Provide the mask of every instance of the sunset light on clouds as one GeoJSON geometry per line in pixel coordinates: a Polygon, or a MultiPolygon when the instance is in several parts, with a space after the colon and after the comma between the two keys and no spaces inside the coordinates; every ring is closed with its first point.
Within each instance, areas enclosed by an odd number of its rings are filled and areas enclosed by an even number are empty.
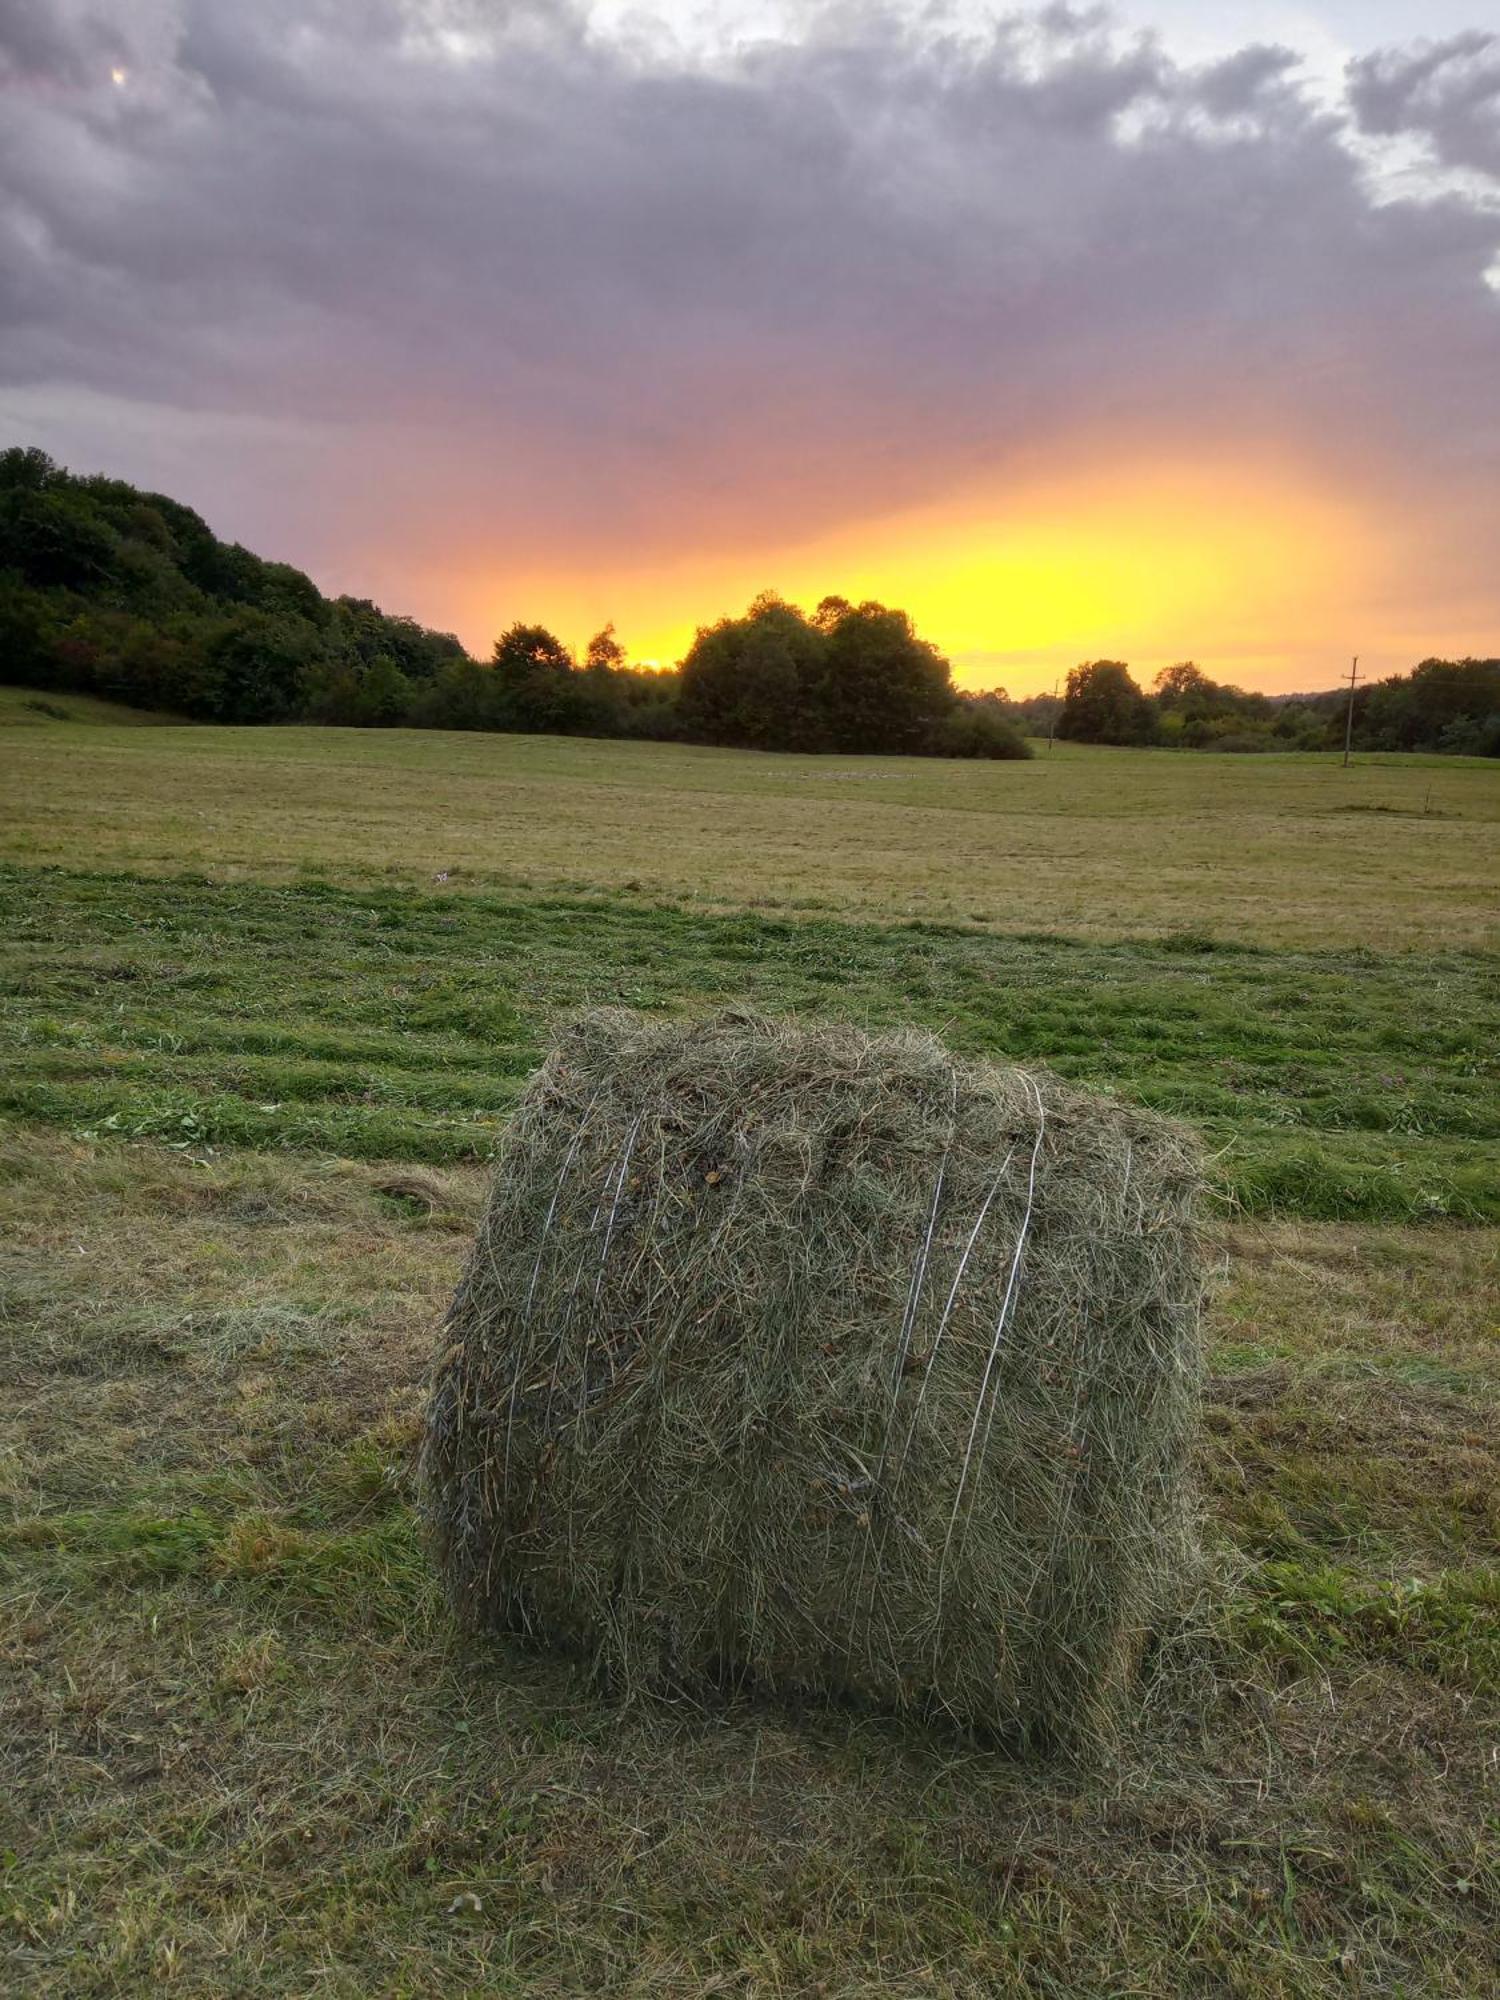
{"type": "Polygon", "coordinates": [[[1500,617],[1500,37],[1476,27],[1473,7],[1169,5],[1123,9],[663,8],[651,13],[462,0],[121,0],[0,0],[0,417],[6,437],[182,497],[230,537],[460,635],[478,653],[515,617],[545,619],[575,645],[610,618],[637,659],[675,660],[694,630],[769,586],[808,604],[830,590],[902,604],[952,659],[960,682],[1028,692],[1098,653],[1129,659],[1141,675],[1189,654],[1221,676],[1268,689],[1330,685],[1357,650],[1373,672],[1494,648],[1500,617]]]}

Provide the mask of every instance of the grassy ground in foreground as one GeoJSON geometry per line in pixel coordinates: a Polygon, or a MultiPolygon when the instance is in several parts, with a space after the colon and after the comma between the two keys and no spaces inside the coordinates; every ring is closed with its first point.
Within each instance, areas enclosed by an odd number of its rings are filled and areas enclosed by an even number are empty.
{"type": "Polygon", "coordinates": [[[1059,746],[1023,764],[770,756],[681,746],[416,732],[312,729],[86,729],[58,725],[0,732],[0,856],[71,865],[82,853],[102,867],[284,877],[308,865],[353,882],[385,874],[404,882],[537,892],[634,894],[706,908],[748,908],[875,919],[935,918],[999,930],[1047,930],[1115,939],[1196,928],[1222,938],[1309,947],[1450,948],[1500,940],[1500,764],[1438,757],[1359,758],[1349,771],[1324,755],[1236,757],[1059,746]]]}
{"type": "Polygon", "coordinates": [[[288,886],[0,870],[0,1107],[76,1130],[204,1143],[312,1148],[365,1157],[477,1158],[487,1154],[555,1013],[587,1001],[694,1012],[727,1002],[936,1028],[964,1052],[1032,1061],[1192,1120],[1214,1144],[1218,1182],[1247,1209],[1331,1218],[1500,1218],[1500,998],[1491,957],[1470,953],[1269,952],[1187,936],[1119,944],[902,926],[693,913],[596,899],[511,900],[484,894],[436,896],[395,888],[358,892],[312,882],[288,886]]]}
{"type": "Polygon", "coordinates": [[[0,1632],[0,1988],[50,1996],[186,1994],[1045,1996],[1050,2000],[1500,1994],[1500,1110],[1492,887],[1500,771],[1447,759],[1363,764],[1061,751],[1023,767],[761,758],[648,746],[298,731],[79,728],[30,711],[36,725],[0,731],[0,1114],[0,1632]],[[457,1642],[421,1554],[411,1474],[423,1369],[478,1208],[487,1153],[553,1012],[588,999],[678,1011],[737,1001],[941,1029],[962,1049],[1032,1060],[1189,1117],[1214,1144],[1221,1211],[1201,1475],[1223,1582],[1164,1661],[1116,1761],[1089,1775],[1032,1767],[857,1716],[753,1706],[616,1714],[558,1663],[457,1642]]]}
{"type": "Polygon", "coordinates": [[[206,1157],[15,1127],[0,1151],[0,1351],[12,1391],[1,1410],[0,1653],[0,1982],[36,1995],[366,1993],[1183,1996],[1486,1995],[1500,1984],[1500,1841],[1493,1748],[1500,1723],[1500,1362],[1490,1323],[1500,1232],[1278,1224],[1222,1230],[1202,1471],[1217,1536],[1243,1567],[1112,1766],[1089,1777],[1027,1767],[862,1717],[761,1707],[614,1714],[566,1668],[505,1649],[470,1655],[453,1638],[420,1553],[410,1479],[422,1370],[480,1198],[483,1175],[250,1152],[206,1157]]]}

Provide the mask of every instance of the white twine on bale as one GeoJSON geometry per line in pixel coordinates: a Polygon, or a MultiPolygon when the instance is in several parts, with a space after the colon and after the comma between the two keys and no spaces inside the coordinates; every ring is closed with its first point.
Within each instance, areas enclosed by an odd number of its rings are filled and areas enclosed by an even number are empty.
{"type": "MultiPolygon", "coordinates": [[[[644,1106],[631,1126],[616,1158],[607,1169],[588,1226],[587,1237],[591,1238],[598,1229],[608,1199],[611,1204],[603,1243],[596,1272],[591,1302],[597,1306],[602,1286],[605,1266],[631,1155],[645,1114],[644,1106]]],[[[542,1423],[544,1436],[550,1430],[565,1352],[566,1337],[571,1326],[589,1255],[587,1240],[578,1261],[560,1316],[542,1423]]],[[[581,1416],[587,1404],[587,1391],[585,1382],[583,1398],[575,1415],[581,1416]]]]}
{"type": "MultiPolygon", "coordinates": [[[[1037,1169],[1046,1126],[1045,1103],[1032,1076],[1021,1073],[1037,1104],[1038,1124],[1029,1162],[1026,1204],[981,1380],[944,1543],[939,1556],[935,1631],[940,1631],[946,1570],[972,1468],[976,1484],[981,1476],[993,1428],[996,1403],[989,1393],[1015,1300],[1035,1204],[1037,1169]],[[989,1404],[976,1466],[975,1447],[989,1404]]],[[[925,1290],[947,1171],[957,1133],[957,1071],[951,1077],[952,1105],[949,1130],[936,1175],[923,1238],[915,1258],[893,1360],[890,1416],[871,1487],[880,1494],[900,1392],[925,1290]]],[[[1012,1146],[988,1190],[963,1247],[933,1338],[892,1483],[894,1488],[909,1455],[941,1343],[953,1316],[969,1261],[995,1199],[1006,1180],[1016,1149],[1012,1146]]],[[[597,1195],[587,1234],[592,1238],[604,1218],[604,1231],[592,1289],[592,1303],[598,1304],[633,1153],[645,1115],[644,1106],[634,1119],[597,1195]]],[[[570,1140],[545,1216],[522,1313],[522,1327],[530,1328],[531,1311],[553,1223],[589,1117],[601,1092],[594,1092],[570,1140]]],[[[508,1481],[512,1430],[526,1357],[518,1357],[508,1409],[503,1478],[508,1481]]],[[[548,1428],[559,1382],[564,1343],[561,1329],[549,1379],[543,1429],[548,1428]]],[[[890,1521],[887,1513],[872,1581],[867,1642],[873,1639],[873,1618],[890,1521]]],[[[568,1292],[564,1317],[570,1318],[583,1280],[587,1257],[585,1251],[568,1292]]],[[[860,1599],[870,1544],[865,1543],[854,1599],[860,1599]]]]}
{"type": "Polygon", "coordinates": [[[882,1533],[872,1580],[867,1638],[872,1634],[882,1566],[894,1512],[893,1499],[906,1466],[933,1373],[936,1357],[953,1314],[970,1259],[994,1200],[1004,1185],[1015,1150],[1013,1146],[1007,1153],[986,1194],[964,1244],[927,1356],[924,1371],[902,1444],[901,1455],[891,1475],[889,1501],[883,1491],[878,1496],[886,1503],[882,1510],[882,1533]]]}
{"type": "Polygon", "coordinates": [[[932,1375],[937,1353],[954,1311],[967,1266],[993,1202],[1004,1184],[1016,1149],[1012,1148],[1007,1154],[985,1197],[962,1251],[927,1357],[923,1376],[908,1425],[901,1456],[892,1477],[893,1488],[905,1467],[932,1375]]]}
{"type": "MultiPolygon", "coordinates": [[[[1046,1126],[1045,1104],[1038,1086],[1028,1073],[1020,1072],[1035,1097],[1039,1122],[1029,1164],[1026,1206],[1018,1234],[1002,1301],[981,1380],[944,1543],[939,1557],[935,1632],[940,1631],[946,1566],[967,1484],[975,1444],[1015,1296],[1034,1209],[1038,1162],[1046,1126]]],[[[993,1405],[980,1454],[980,1472],[993,1424],[993,1405]]]]}
{"type": "Polygon", "coordinates": [[[598,1303],[605,1274],[605,1267],[615,1228],[630,1162],[645,1114],[644,1106],[631,1127],[622,1152],[615,1177],[615,1189],[600,1254],[593,1294],[594,1303],[598,1303]]]}
{"type": "MultiPolygon", "coordinates": [[[[937,1354],[953,1315],[970,1259],[992,1206],[1005,1183],[1016,1148],[1010,1148],[989,1187],[965,1241],[927,1354],[925,1368],[890,1484],[892,1500],[908,1459],[932,1376],[937,1354]]],[[[878,1599],[882,1564],[894,1514],[893,1504],[888,1501],[882,1512],[882,1529],[871,1586],[867,1643],[872,1640],[875,1609],[878,1599]]],[[[955,1100],[955,1123],[950,1136],[950,1149],[956,1134],[956,1099],[958,1078],[956,1068],[952,1075],[955,1100]]],[[[863,1558],[854,1601],[859,1601],[864,1575],[863,1558]]],[[[877,1497],[886,1502],[887,1496],[877,1473],[877,1497]]],[[[882,1446],[880,1466],[883,1473],[889,1437],[882,1446]]],[[[890,1422],[894,1423],[896,1403],[893,1398],[890,1422]]]]}

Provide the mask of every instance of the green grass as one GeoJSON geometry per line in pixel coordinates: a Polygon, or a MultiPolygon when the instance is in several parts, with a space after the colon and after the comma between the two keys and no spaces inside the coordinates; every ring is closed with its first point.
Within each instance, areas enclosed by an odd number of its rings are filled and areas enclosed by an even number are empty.
{"type": "Polygon", "coordinates": [[[1274,952],[1183,937],[1110,944],[1045,936],[1000,938],[952,927],[879,925],[691,912],[603,901],[350,890],[316,882],[285,886],[11,870],[0,872],[0,1108],[75,1130],[203,1145],[279,1146],[438,1162],[485,1157],[556,1013],[590,1000],[680,1012],[746,998],[766,1008],[932,1026],[968,1053],[1035,1062],[1195,1122],[1213,1143],[1219,1183],[1245,1210],[1331,1218],[1500,1217],[1500,999],[1489,958],[1471,953],[1274,952]]]}
{"type": "Polygon", "coordinates": [[[60,725],[83,724],[121,729],[176,723],[181,719],[169,714],[137,709],[89,695],[65,691],[0,687],[0,729],[23,728],[54,728],[60,725]]]}
{"type": "Polygon", "coordinates": [[[1500,1974],[1500,1840],[1486,1798],[1500,1621],[1500,1360],[1490,1323],[1500,1232],[1270,1224],[1221,1231],[1203,1475],[1229,1582],[1159,1663],[1148,1709],[1113,1763],[1089,1773],[1014,1764],[971,1745],[824,1708],[613,1709],[569,1667],[510,1647],[471,1652],[456,1641],[422,1552],[411,1457],[431,1332],[465,1252],[484,1176],[465,1166],[420,1176],[316,1156],[91,1144],[33,1128],[0,1147],[0,1357],[13,1391],[0,1410],[0,1674],[0,1956],[13,1990],[48,1995],[553,1993],[1105,1996],[1478,1995],[1500,1974]],[[1237,1366],[1249,1324],[1279,1360],[1237,1366]],[[1416,1364],[1444,1372],[1440,1388],[1405,1379],[1416,1364]]]}
{"type": "Polygon", "coordinates": [[[45,1996],[683,1995],[1295,2000],[1500,1994],[1500,1227],[1494,896],[1500,770],[1459,760],[1228,759],[1061,749],[1021,767],[774,758],[663,747],[343,732],[120,729],[68,696],[66,723],[0,691],[6,809],[0,823],[0,1535],[0,1990],[45,1996]],[[965,1051],[1027,1060],[1185,1116],[1209,1138],[1223,1203],[1211,1223],[1210,1375],[1199,1469],[1216,1576],[1185,1630],[1165,1636],[1128,1738],[1095,1770],[1012,1764],[982,1747],[824,1708],[616,1709],[558,1660],[458,1641],[424,1556],[412,1466],[426,1366],[484,1194],[484,1161],[556,1012],[588,1000],[690,1012],[738,999],[813,1014],[934,1026],[965,1051]]]}
{"type": "Polygon", "coordinates": [[[1113,940],[1182,931],[1297,948],[1443,949],[1500,943],[1500,763],[1441,757],[1361,757],[1346,771],[1335,756],[1291,755],[1250,758],[1061,746],[1026,763],[783,756],[681,746],[380,730],[179,728],[172,731],[54,726],[10,732],[3,744],[9,808],[0,821],[0,856],[18,862],[282,878],[308,867],[350,882],[394,881],[535,895],[598,894],[712,908],[902,921],[929,918],[996,931],[1043,931],[1113,940]]]}

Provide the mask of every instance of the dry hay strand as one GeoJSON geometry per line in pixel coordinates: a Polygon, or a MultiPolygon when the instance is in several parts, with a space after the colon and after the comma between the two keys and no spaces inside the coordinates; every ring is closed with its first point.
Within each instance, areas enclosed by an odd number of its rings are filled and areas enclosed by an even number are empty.
{"type": "Polygon", "coordinates": [[[1023,1744],[1086,1744],[1110,1729],[1148,1636],[1196,1582],[1196,1515],[1187,1473],[1200,1385],[1199,1151],[1166,1120],[1020,1069],[960,1062],[932,1036],[775,1022],[737,1011],[686,1027],[603,1009],[568,1023],[523,1097],[500,1150],[488,1209],[448,1318],[429,1407],[423,1456],[437,1552],[455,1610],[471,1626],[519,1631],[586,1656],[625,1694],[732,1678],[951,1717],[1023,1744]]]}

